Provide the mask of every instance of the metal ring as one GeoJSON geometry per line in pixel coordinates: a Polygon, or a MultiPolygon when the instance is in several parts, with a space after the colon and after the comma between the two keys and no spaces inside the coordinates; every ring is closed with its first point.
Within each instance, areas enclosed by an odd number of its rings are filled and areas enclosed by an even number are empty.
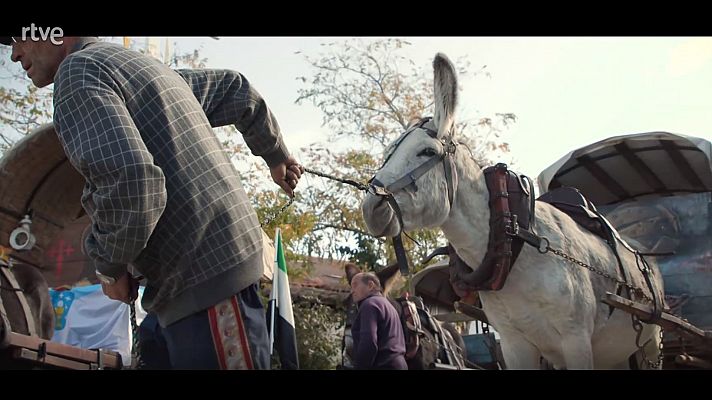
{"type": "Polygon", "coordinates": [[[35,243],[36,243],[36,239],[32,233],[27,228],[23,227],[19,227],[12,231],[9,239],[9,243],[12,248],[16,250],[21,251],[31,250],[35,243]]]}
{"type": "Polygon", "coordinates": [[[548,239],[545,237],[541,237],[538,248],[536,249],[541,253],[539,254],[544,254],[548,252],[550,243],[548,239]],[[543,243],[547,243],[546,244],[542,246],[543,243]]]}

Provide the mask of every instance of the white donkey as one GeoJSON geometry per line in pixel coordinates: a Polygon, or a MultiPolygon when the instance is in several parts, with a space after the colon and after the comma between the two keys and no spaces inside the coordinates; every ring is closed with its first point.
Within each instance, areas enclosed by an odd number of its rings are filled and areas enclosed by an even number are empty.
{"type": "MultiPolygon", "coordinates": [[[[630,314],[617,310],[613,311],[600,300],[607,291],[616,292],[616,283],[551,253],[542,254],[526,242],[501,291],[480,291],[483,308],[490,322],[500,334],[503,354],[508,369],[539,369],[541,355],[557,369],[628,368],[628,358],[639,350],[630,314]]],[[[386,161],[374,178],[374,185],[388,190],[367,193],[362,205],[363,216],[371,233],[378,236],[395,236],[402,230],[440,227],[462,260],[473,269],[480,265],[486,252],[490,228],[489,195],[483,173],[466,148],[455,145],[453,116],[457,98],[457,81],[455,68],[444,54],[437,54],[433,62],[434,76],[435,112],[432,120],[413,127],[386,149],[386,161]],[[454,163],[437,161],[447,150],[454,163]],[[391,191],[393,199],[381,196],[391,191]],[[394,212],[394,208],[400,208],[401,216],[394,212]]],[[[576,259],[621,279],[615,255],[605,241],[576,224],[571,218],[549,204],[536,202],[536,233],[550,241],[551,248],[559,249],[576,259]]],[[[657,325],[644,324],[639,343],[648,343],[645,354],[649,360],[656,361],[659,353],[660,329],[657,325]]],[[[620,256],[629,273],[629,282],[651,295],[642,274],[636,266],[635,256],[627,250],[619,250],[620,256]]],[[[662,298],[662,279],[656,265],[651,262],[652,280],[655,284],[658,298],[662,298]]]]}

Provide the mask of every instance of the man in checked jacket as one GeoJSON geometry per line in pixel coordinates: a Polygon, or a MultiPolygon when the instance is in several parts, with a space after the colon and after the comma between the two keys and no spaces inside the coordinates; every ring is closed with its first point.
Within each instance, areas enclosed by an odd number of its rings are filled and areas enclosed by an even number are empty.
{"type": "Polygon", "coordinates": [[[142,304],[149,314],[141,328],[142,350],[151,367],[188,369],[269,369],[267,328],[257,285],[263,271],[261,227],[236,170],[211,128],[234,124],[254,154],[264,158],[276,183],[291,197],[303,171],[284,144],[277,121],[259,94],[241,74],[227,70],[172,70],[159,61],[119,45],[102,42],[93,37],[64,37],[61,44],[18,37],[0,37],[0,43],[12,46],[12,61],[20,62],[37,88],[54,83],[54,126],[69,161],[87,179],[81,201],[93,224],[84,248],[92,259],[106,296],[128,303],[137,296],[126,267],[130,262],[147,280],[142,304]]]}

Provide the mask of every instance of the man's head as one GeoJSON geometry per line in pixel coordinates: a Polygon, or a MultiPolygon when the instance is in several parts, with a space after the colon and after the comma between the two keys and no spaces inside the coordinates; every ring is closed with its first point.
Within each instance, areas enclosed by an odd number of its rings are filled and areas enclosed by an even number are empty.
{"type": "Polygon", "coordinates": [[[374,293],[381,293],[382,291],[381,285],[379,279],[374,273],[366,272],[362,272],[355,275],[351,281],[351,290],[353,301],[358,302],[364,299],[374,293]]]}
{"type": "Polygon", "coordinates": [[[75,48],[77,44],[81,41],[82,37],[64,37],[61,44],[55,44],[48,40],[34,40],[28,37],[24,40],[20,37],[3,37],[2,44],[8,43],[12,46],[11,61],[20,63],[27,73],[28,77],[33,81],[34,85],[41,88],[53,83],[55,75],[61,63],[75,48]]]}

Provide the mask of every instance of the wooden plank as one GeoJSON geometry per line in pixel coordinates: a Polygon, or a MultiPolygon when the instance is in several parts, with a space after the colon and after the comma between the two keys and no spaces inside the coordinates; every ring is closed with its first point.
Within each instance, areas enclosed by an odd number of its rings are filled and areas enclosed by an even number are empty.
{"type": "Polygon", "coordinates": [[[89,364],[55,356],[51,355],[46,355],[43,357],[39,357],[39,352],[24,348],[16,348],[13,352],[13,358],[31,362],[65,369],[78,370],[85,370],[96,369],[98,368],[96,363],[89,364]]]}
{"type": "Polygon", "coordinates": [[[37,352],[44,343],[47,354],[84,363],[97,363],[98,351],[101,351],[105,368],[116,369],[120,369],[123,367],[120,355],[116,352],[107,350],[89,350],[54,342],[37,337],[19,334],[14,332],[8,332],[9,347],[14,347],[25,348],[37,352]]]}
{"type": "Polygon", "coordinates": [[[616,196],[618,200],[629,198],[630,194],[609,174],[601,167],[592,160],[588,155],[582,155],[577,160],[607,191],[616,196]]]}
{"type": "Polygon", "coordinates": [[[706,369],[712,369],[712,363],[707,360],[694,356],[687,354],[679,354],[675,356],[675,361],[677,364],[689,366],[706,369]]]}
{"type": "Polygon", "coordinates": [[[677,168],[680,170],[680,174],[694,187],[704,187],[702,181],[688,161],[681,152],[679,147],[676,146],[674,142],[663,140],[659,141],[663,148],[668,154],[677,168]]]}
{"type": "Polygon", "coordinates": [[[468,322],[478,320],[472,316],[464,313],[458,312],[448,313],[433,315],[436,320],[443,322],[450,322],[454,323],[463,322],[468,322]]]}
{"type": "Polygon", "coordinates": [[[643,160],[636,155],[624,141],[614,146],[618,151],[641,177],[653,190],[655,192],[665,192],[665,185],[643,160]]]}
{"type": "Polygon", "coordinates": [[[455,310],[470,316],[477,320],[478,320],[484,323],[489,324],[487,317],[484,311],[480,308],[458,301],[454,303],[455,310]]]}
{"type": "MultiPolygon", "coordinates": [[[[663,312],[659,320],[656,324],[667,330],[673,331],[677,331],[688,334],[697,338],[708,340],[712,340],[712,332],[705,331],[667,312],[663,312]]],[[[642,319],[646,319],[651,317],[653,313],[653,307],[649,305],[641,304],[614,294],[607,291],[601,302],[609,305],[637,316],[642,319]]]]}

